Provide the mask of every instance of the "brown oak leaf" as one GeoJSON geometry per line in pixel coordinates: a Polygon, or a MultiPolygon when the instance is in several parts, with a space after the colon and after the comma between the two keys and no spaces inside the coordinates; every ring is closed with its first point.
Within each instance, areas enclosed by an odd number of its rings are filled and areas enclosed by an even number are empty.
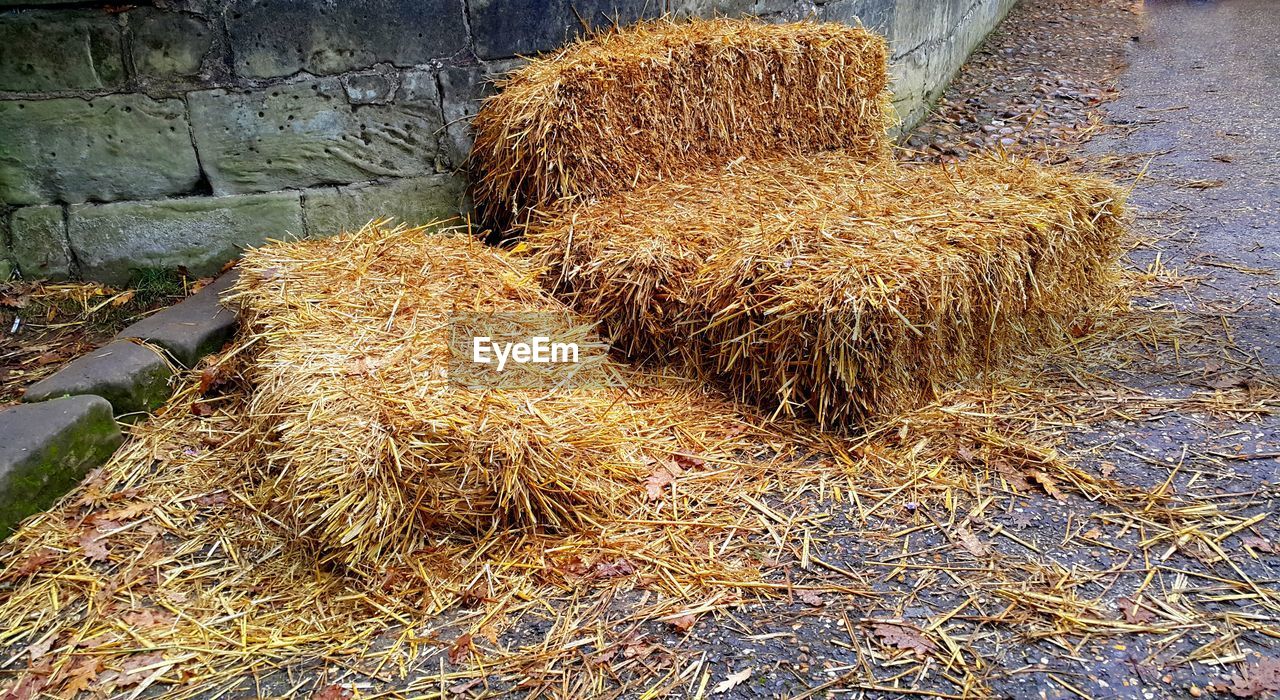
{"type": "Polygon", "coordinates": [[[339,685],[328,685],[311,694],[312,700],[347,700],[353,696],[353,692],[339,685]]]}
{"type": "Polygon", "coordinates": [[[688,632],[696,624],[697,618],[694,614],[686,614],[666,620],[666,622],[680,632],[688,632]]]}
{"type": "Polygon", "coordinates": [[[882,643],[906,651],[910,651],[922,657],[937,650],[936,643],[924,636],[921,631],[913,627],[902,623],[888,622],[878,622],[873,625],[872,630],[882,643]]]}
{"type": "Polygon", "coordinates": [[[1265,538],[1254,535],[1246,535],[1241,537],[1241,543],[1242,545],[1257,551],[1270,554],[1275,554],[1280,553],[1274,542],[1265,538]]]}
{"type": "Polygon", "coordinates": [[[32,662],[40,662],[53,646],[57,636],[50,634],[27,647],[26,651],[32,662]]]}
{"type": "Polygon", "coordinates": [[[649,500],[657,500],[662,498],[667,491],[669,486],[674,483],[676,473],[671,470],[668,465],[657,465],[645,481],[645,486],[649,500]]]}
{"type": "Polygon", "coordinates": [[[1049,496],[1059,501],[1066,501],[1067,499],[1064,493],[1059,489],[1055,480],[1048,474],[1041,470],[1032,470],[1031,476],[1049,496]]]}
{"type": "Polygon", "coordinates": [[[686,469],[695,468],[699,468],[705,465],[705,460],[696,456],[677,452],[672,454],[672,458],[678,466],[686,469]]]}
{"type": "Polygon", "coordinates": [[[803,589],[798,592],[797,596],[800,600],[808,605],[815,607],[820,607],[825,605],[825,600],[818,591],[811,589],[803,589]]]}
{"type": "Polygon", "coordinates": [[[635,572],[636,570],[633,564],[625,558],[620,558],[613,561],[601,561],[596,563],[593,573],[595,578],[607,579],[620,577],[629,575],[635,572]]]}
{"type": "Polygon", "coordinates": [[[125,662],[121,670],[115,674],[112,680],[117,688],[123,688],[139,684],[145,680],[156,671],[166,664],[162,652],[152,652],[150,653],[133,655],[125,662]]]}
{"type": "Polygon", "coordinates": [[[451,664],[458,664],[474,652],[473,638],[471,634],[461,634],[453,643],[449,648],[448,659],[451,664]]]}
{"type": "Polygon", "coordinates": [[[9,576],[16,577],[24,577],[42,571],[46,564],[54,559],[54,552],[47,548],[42,548],[29,555],[16,567],[10,572],[9,576]]]}
{"type": "Polygon", "coordinates": [[[1261,697],[1270,692],[1280,691],[1280,658],[1270,657],[1260,657],[1257,661],[1247,667],[1243,676],[1233,676],[1230,688],[1231,693],[1237,697],[1246,698],[1261,697]]]}
{"type": "Polygon", "coordinates": [[[82,534],[78,541],[78,543],[82,549],[85,557],[92,561],[105,561],[109,556],[110,552],[107,546],[106,539],[97,526],[82,534]]]}
{"type": "Polygon", "coordinates": [[[99,659],[92,657],[79,657],[78,661],[66,668],[61,675],[61,696],[66,697],[72,697],[90,688],[99,675],[100,667],[99,659]]]}
{"type": "Polygon", "coordinates": [[[1151,611],[1139,605],[1138,602],[1126,597],[1120,597],[1117,602],[1119,603],[1126,622],[1133,624],[1146,624],[1151,622],[1157,618],[1151,611]]]}
{"type": "Polygon", "coordinates": [[[1031,489],[1031,485],[1024,472],[1006,462],[1001,461],[995,464],[996,471],[1007,481],[1010,487],[1019,492],[1027,491],[1031,489]]]}
{"type": "Polygon", "coordinates": [[[136,629],[145,629],[172,624],[176,618],[167,611],[147,608],[127,612],[122,615],[122,620],[136,629]]]}
{"type": "Polygon", "coordinates": [[[991,554],[991,550],[989,546],[980,539],[963,522],[957,524],[954,529],[956,536],[965,550],[976,557],[985,557],[991,554]]]}

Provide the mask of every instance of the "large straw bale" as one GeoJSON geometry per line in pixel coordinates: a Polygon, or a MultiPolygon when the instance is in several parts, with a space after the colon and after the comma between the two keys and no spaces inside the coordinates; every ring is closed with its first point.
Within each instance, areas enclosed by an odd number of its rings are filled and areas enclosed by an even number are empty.
{"type": "Polygon", "coordinates": [[[669,360],[722,378],[736,395],[786,414],[811,416],[825,427],[857,425],[872,414],[916,406],[935,392],[1054,335],[1106,285],[1121,237],[1121,192],[1099,179],[991,157],[953,168],[861,164],[858,154],[826,153],[746,161],[727,168],[704,169],[581,206],[531,232],[528,240],[549,270],[547,283],[578,310],[603,322],[603,332],[635,358],[669,360]]]}
{"type": "Polygon", "coordinates": [[[245,255],[237,296],[246,309],[256,354],[246,370],[253,387],[250,414],[260,438],[257,463],[275,516],[300,535],[323,545],[324,556],[354,569],[372,570],[409,556],[431,532],[483,533],[495,528],[541,530],[578,529],[615,510],[642,480],[642,457],[627,423],[636,416],[627,404],[619,408],[620,391],[603,384],[572,391],[467,389],[448,380],[450,319],[461,312],[540,313],[563,308],[541,290],[530,267],[465,235],[429,235],[425,229],[373,225],[365,230],[326,239],[267,246],[245,255]]]}
{"type": "Polygon", "coordinates": [[[863,160],[884,159],[889,143],[884,131],[891,115],[887,92],[885,40],[866,30],[833,23],[802,22],[773,25],[750,19],[676,20],[662,19],[599,34],[572,44],[557,53],[534,59],[501,83],[501,93],[489,99],[474,120],[475,144],[470,158],[477,181],[472,194],[485,221],[502,229],[525,222],[533,210],[551,211],[564,206],[563,199],[582,200],[681,175],[686,169],[768,155],[840,149],[863,160]]]}

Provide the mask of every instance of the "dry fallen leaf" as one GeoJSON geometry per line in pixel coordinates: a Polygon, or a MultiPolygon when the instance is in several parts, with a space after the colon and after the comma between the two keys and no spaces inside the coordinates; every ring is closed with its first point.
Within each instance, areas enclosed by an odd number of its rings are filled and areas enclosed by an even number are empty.
{"type": "Polygon", "coordinates": [[[633,564],[625,558],[620,558],[613,561],[601,561],[596,564],[594,568],[594,574],[596,578],[607,579],[620,577],[629,575],[635,572],[636,570],[633,564]]]}
{"type": "Polygon", "coordinates": [[[956,447],[955,455],[957,459],[962,462],[968,464],[975,465],[980,462],[978,453],[971,444],[962,444],[956,447]]]}
{"type": "Polygon", "coordinates": [[[227,379],[225,371],[221,366],[217,365],[203,369],[200,375],[199,392],[201,396],[207,395],[210,391],[224,383],[227,379]]]}
{"type": "Polygon", "coordinates": [[[53,646],[56,639],[56,635],[50,634],[44,638],[28,646],[26,650],[32,662],[38,662],[46,655],[53,646]]]}
{"type": "Polygon", "coordinates": [[[148,512],[154,508],[154,504],[146,502],[136,502],[129,505],[109,511],[102,516],[109,520],[119,522],[127,522],[132,520],[142,514],[148,512]]]}
{"type": "Polygon", "coordinates": [[[1274,542],[1265,538],[1254,535],[1246,535],[1241,537],[1241,544],[1246,547],[1261,552],[1272,554],[1280,553],[1274,542]]]}
{"type": "Polygon", "coordinates": [[[751,675],[754,669],[752,666],[735,673],[731,674],[724,680],[717,684],[713,690],[713,694],[721,694],[729,691],[748,679],[751,675]]]}
{"type": "Polygon", "coordinates": [[[136,654],[130,657],[124,664],[121,671],[112,673],[111,680],[118,689],[136,685],[144,681],[157,670],[165,667],[165,660],[161,651],[143,654],[136,654]]]}
{"type": "Polygon", "coordinates": [[[648,496],[650,500],[657,500],[662,498],[666,492],[668,487],[674,482],[674,474],[665,465],[659,465],[654,468],[652,473],[646,478],[645,485],[648,496]]]}
{"type": "MultiPolygon", "coordinates": [[[[312,696],[312,700],[346,700],[354,695],[352,691],[338,685],[328,685],[316,691],[312,696]]],[[[464,690],[456,692],[465,692],[465,688],[464,690]]],[[[475,682],[479,682],[478,678],[475,682]]]]}
{"type": "Polygon", "coordinates": [[[1147,609],[1139,605],[1137,601],[1132,600],[1126,597],[1120,597],[1117,602],[1120,604],[1124,617],[1125,621],[1131,624],[1146,624],[1155,620],[1155,615],[1147,609]]]}
{"type": "Polygon", "coordinates": [[[819,607],[825,605],[825,601],[818,591],[810,589],[804,589],[797,592],[797,597],[803,602],[810,606],[819,607]]]}
{"type": "Polygon", "coordinates": [[[61,693],[62,697],[71,697],[90,688],[99,675],[100,661],[93,657],[83,657],[63,673],[61,693]]]}
{"type": "Polygon", "coordinates": [[[667,623],[676,629],[681,632],[688,632],[695,624],[697,620],[696,616],[692,614],[687,614],[674,618],[668,619],[667,623]]]}
{"type": "Polygon", "coordinates": [[[29,302],[30,296],[26,294],[16,296],[8,294],[2,294],[0,297],[0,307],[18,309],[26,307],[29,302]]]}
{"type": "MultiPolygon", "coordinates": [[[[673,460],[678,467],[686,469],[694,469],[699,468],[705,465],[705,460],[695,456],[677,452],[672,454],[673,460]]],[[[677,475],[681,472],[677,471],[673,474],[677,475]]]]}
{"type": "Polygon", "coordinates": [[[1245,698],[1261,697],[1271,692],[1280,691],[1280,658],[1268,657],[1260,657],[1257,661],[1246,668],[1243,676],[1233,676],[1230,690],[1234,696],[1245,698]]]}
{"type": "Polygon", "coordinates": [[[122,620],[134,628],[145,629],[172,624],[176,619],[170,612],[149,608],[131,611],[123,613],[122,620]]]}
{"type": "Polygon", "coordinates": [[[1000,461],[995,463],[995,468],[1004,478],[1013,489],[1020,492],[1030,490],[1031,485],[1027,478],[1025,473],[1006,462],[1000,461]]]}
{"type": "Polygon", "coordinates": [[[448,654],[449,662],[456,665],[463,660],[474,651],[474,647],[472,643],[473,638],[471,634],[461,634],[450,647],[448,654]]]}
{"type": "Polygon", "coordinates": [[[1032,513],[1025,511],[1016,511],[1010,516],[1010,520],[1016,529],[1024,529],[1032,525],[1036,519],[1032,513]]]}
{"type": "Polygon", "coordinates": [[[47,563],[53,560],[54,556],[54,552],[47,548],[41,548],[24,559],[21,564],[14,568],[10,575],[14,577],[24,577],[41,571],[47,563]]]}
{"type": "Polygon", "coordinates": [[[991,554],[990,547],[980,539],[962,522],[957,524],[954,529],[955,534],[966,551],[976,557],[985,557],[991,554]]]}
{"type": "Polygon", "coordinates": [[[68,358],[58,351],[55,350],[46,352],[36,357],[34,362],[37,366],[41,366],[60,363],[64,361],[68,358]]]}
{"type": "Polygon", "coordinates": [[[1033,470],[1031,473],[1032,478],[1040,485],[1047,494],[1056,500],[1061,501],[1067,501],[1065,494],[1057,487],[1056,481],[1049,475],[1045,472],[1040,470],[1033,470]]]}
{"type": "Polygon", "coordinates": [[[196,416],[201,417],[207,417],[212,415],[216,412],[212,405],[202,402],[196,402],[191,404],[191,413],[196,416]]]}
{"type": "Polygon", "coordinates": [[[78,543],[82,549],[85,557],[92,561],[105,561],[109,556],[109,550],[106,544],[106,540],[102,533],[96,527],[84,533],[79,539],[78,543]]]}
{"type": "Polygon", "coordinates": [[[936,644],[925,636],[918,629],[901,623],[887,622],[880,622],[873,625],[872,632],[885,644],[906,651],[910,651],[922,657],[937,650],[936,644]]]}
{"type": "MultiPolygon", "coordinates": [[[[482,683],[484,679],[482,678],[476,678],[468,681],[458,683],[449,688],[449,692],[453,694],[462,694],[482,683]]],[[[349,695],[343,697],[350,697],[349,695]]]]}

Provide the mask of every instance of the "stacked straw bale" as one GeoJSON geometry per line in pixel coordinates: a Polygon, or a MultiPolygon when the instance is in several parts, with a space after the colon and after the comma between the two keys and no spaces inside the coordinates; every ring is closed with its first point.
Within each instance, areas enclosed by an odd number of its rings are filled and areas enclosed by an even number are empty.
{"type": "Polygon", "coordinates": [[[884,133],[891,113],[887,95],[886,48],[883,38],[859,28],[812,22],[772,25],[756,21],[723,19],[679,22],[663,19],[600,34],[530,62],[501,83],[502,94],[487,103],[474,120],[475,143],[471,155],[475,205],[485,220],[504,230],[572,202],[630,189],[638,185],[679,176],[692,167],[727,164],[738,159],[841,148],[865,160],[885,158],[890,142],[884,133]]]}
{"type": "Polygon", "coordinates": [[[548,284],[578,310],[603,322],[604,332],[634,358],[673,360],[709,376],[720,376],[738,396],[786,414],[810,416],[826,427],[854,425],[875,414],[914,407],[954,382],[1051,338],[1106,287],[1122,233],[1120,192],[1098,179],[992,158],[959,167],[900,167],[892,163],[862,165],[847,153],[830,152],[744,162],[731,168],[688,172],[680,179],[650,185],[583,206],[530,232],[529,241],[549,271],[548,284]]]}
{"type": "Polygon", "coordinates": [[[481,534],[495,528],[536,531],[581,528],[608,514],[623,512],[646,472],[631,422],[639,419],[620,391],[607,385],[573,391],[464,389],[448,381],[450,318],[461,312],[539,313],[564,308],[540,289],[532,268],[465,235],[429,235],[426,229],[378,225],[332,238],[267,246],[246,254],[236,296],[246,309],[250,344],[257,349],[246,375],[253,387],[249,411],[259,439],[256,462],[273,516],[306,539],[320,543],[327,558],[357,570],[373,570],[422,548],[426,535],[462,531],[481,534]]]}
{"type": "Polygon", "coordinates": [[[668,360],[722,379],[739,396],[789,415],[811,416],[825,427],[852,427],[873,414],[917,405],[941,388],[1043,342],[1105,286],[1120,243],[1122,206],[1118,189],[1099,180],[992,157],[955,167],[901,167],[889,154],[887,77],[883,40],[859,28],[807,22],[767,26],[751,19],[651,23],[591,38],[516,71],[476,117],[476,201],[491,226],[527,234],[551,289],[604,327],[633,358],[668,360]]]}

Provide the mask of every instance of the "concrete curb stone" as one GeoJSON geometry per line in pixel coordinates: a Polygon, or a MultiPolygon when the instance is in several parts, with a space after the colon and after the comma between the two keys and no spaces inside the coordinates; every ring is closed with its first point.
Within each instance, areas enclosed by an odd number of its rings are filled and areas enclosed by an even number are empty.
{"type": "Polygon", "coordinates": [[[100,395],[110,402],[117,416],[148,412],[163,404],[170,394],[169,382],[174,372],[159,352],[141,344],[127,340],[117,340],[69,363],[50,376],[30,386],[22,397],[25,402],[43,401],[63,396],[84,395],[100,395]]]}
{"type": "Polygon", "coordinates": [[[111,404],[101,397],[85,395],[15,406],[0,411],[0,536],[5,536],[24,518],[48,507],[78,483],[92,469],[104,463],[122,442],[123,437],[113,417],[111,404]]]}
{"type": "Polygon", "coordinates": [[[116,340],[137,339],[158,345],[168,351],[177,362],[187,368],[193,368],[200,358],[220,348],[235,332],[239,318],[238,312],[220,304],[219,295],[233,285],[239,274],[233,270],[226,273],[197,293],[177,304],[154,314],[128,327],[116,336],[116,340]]]}
{"type": "Polygon", "coordinates": [[[92,469],[104,463],[124,440],[113,415],[143,414],[163,403],[171,393],[170,380],[175,372],[158,349],[139,344],[136,339],[157,345],[186,367],[193,368],[202,357],[218,349],[233,336],[239,321],[238,311],[220,304],[219,295],[233,285],[238,275],[231,271],[187,299],[130,326],[106,346],[72,362],[27,389],[25,403],[0,410],[0,539],[8,535],[23,519],[46,508],[71,489],[92,469]]]}

